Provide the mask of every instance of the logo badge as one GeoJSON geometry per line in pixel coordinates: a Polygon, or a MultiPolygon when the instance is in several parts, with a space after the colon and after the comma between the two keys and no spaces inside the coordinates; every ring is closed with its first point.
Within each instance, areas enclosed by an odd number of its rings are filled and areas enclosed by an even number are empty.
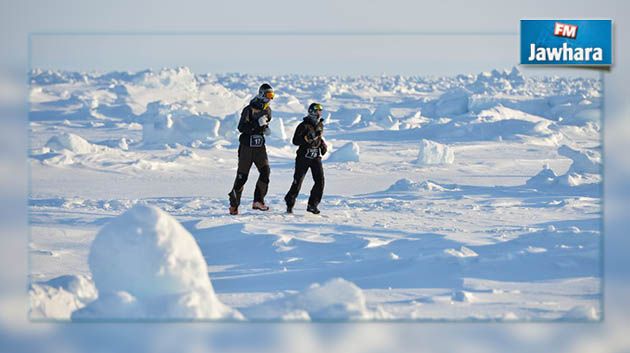
{"type": "Polygon", "coordinates": [[[612,20],[521,20],[520,64],[533,65],[570,65],[593,66],[608,66],[612,64],[612,20]]]}

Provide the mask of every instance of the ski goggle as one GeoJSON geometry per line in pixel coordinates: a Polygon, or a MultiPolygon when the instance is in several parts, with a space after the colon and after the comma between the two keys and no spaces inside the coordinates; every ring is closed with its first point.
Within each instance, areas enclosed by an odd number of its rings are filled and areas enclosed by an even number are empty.
{"type": "Polygon", "coordinates": [[[266,98],[271,100],[274,99],[275,95],[273,91],[271,90],[269,90],[264,92],[264,97],[266,97],[266,98]]]}
{"type": "Polygon", "coordinates": [[[317,104],[313,106],[311,110],[314,111],[321,111],[323,110],[323,106],[321,104],[317,104]]]}

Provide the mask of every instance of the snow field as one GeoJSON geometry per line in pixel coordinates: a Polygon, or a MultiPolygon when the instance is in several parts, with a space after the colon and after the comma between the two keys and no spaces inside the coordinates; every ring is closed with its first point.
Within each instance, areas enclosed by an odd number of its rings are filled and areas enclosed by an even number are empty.
{"type": "Polygon", "coordinates": [[[30,314],[33,319],[76,320],[125,319],[321,321],[374,320],[590,321],[601,318],[600,268],[601,214],[601,82],[593,79],[554,77],[524,77],[517,68],[449,77],[307,77],[295,75],[268,77],[234,74],[196,74],[185,67],[155,71],[91,73],[34,70],[31,74],[30,151],[31,183],[30,208],[30,314]],[[235,175],[239,112],[262,81],[271,82],[279,94],[272,104],[274,115],[267,141],[272,173],[267,201],[273,209],[264,214],[249,209],[256,172],[253,167],[243,195],[242,215],[228,217],[226,195],[235,175]],[[294,215],[284,215],[282,198],[291,183],[296,148],[288,141],[312,100],[325,106],[325,136],[331,151],[324,159],[326,185],[321,217],[304,213],[311,181],[307,174],[294,215]]]}

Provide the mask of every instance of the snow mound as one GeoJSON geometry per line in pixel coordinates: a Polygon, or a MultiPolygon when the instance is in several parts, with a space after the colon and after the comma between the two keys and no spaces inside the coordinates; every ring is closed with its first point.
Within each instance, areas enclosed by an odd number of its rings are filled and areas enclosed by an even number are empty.
{"type": "Polygon", "coordinates": [[[418,184],[418,190],[433,191],[453,191],[453,189],[448,189],[434,182],[430,181],[424,181],[418,184]]]}
{"type": "Polygon", "coordinates": [[[179,152],[173,155],[167,156],[162,159],[166,162],[170,162],[187,161],[199,160],[202,158],[194,152],[188,149],[184,149],[179,152]]]}
{"type": "Polygon", "coordinates": [[[559,176],[546,164],[539,173],[527,180],[525,185],[529,187],[540,189],[560,188],[567,187],[575,187],[586,184],[590,184],[599,182],[599,176],[592,176],[569,172],[559,176]]]}
{"type": "Polygon", "coordinates": [[[446,92],[439,97],[435,103],[433,117],[444,117],[464,114],[469,111],[469,104],[472,93],[464,88],[455,88],[446,92]]]}
{"type": "Polygon", "coordinates": [[[97,291],[92,280],[85,276],[81,275],[66,275],[54,278],[44,283],[44,284],[54,288],[61,289],[73,294],[80,300],[84,302],[88,302],[97,298],[97,291]]]}
{"type": "Polygon", "coordinates": [[[601,182],[601,176],[593,174],[583,174],[568,172],[562,175],[558,176],[546,165],[538,174],[526,181],[526,186],[536,188],[567,187],[575,187],[590,184],[596,184],[601,182]]]}
{"type": "Polygon", "coordinates": [[[99,145],[105,146],[107,147],[119,149],[124,151],[128,151],[129,150],[129,146],[134,143],[134,140],[129,138],[123,137],[122,138],[116,139],[112,139],[101,141],[99,141],[99,145]]]}
{"type": "Polygon", "coordinates": [[[30,285],[29,292],[30,307],[29,316],[32,319],[49,318],[60,320],[70,319],[72,312],[84,307],[88,303],[97,298],[97,292],[95,287],[91,280],[84,276],[80,275],[67,275],[54,278],[46,282],[36,283],[30,285]]]}
{"type": "Polygon", "coordinates": [[[582,321],[584,320],[595,321],[599,320],[599,316],[597,311],[594,307],[590,306],[575,306],[568,311],[562,318],[566,320],[575,320],[582,321]]]}
{"type": "Polygon", "coordinates": [[[475,297],[472,293],[462,290],[456,290],[458,291],[453,291],[451,295],[451,300],[455,302],[464,302],[468,303],[473,302],[477,299],[475,297]]]}
{"type": "Polygon", "coordinates": [[[63,134],[54,136],[50,138],[46,144],[46,147],[53,151],[60,152],[64,151],[69,151],[78,154],[84,154],[96,152],[103,148],[102,146],[97,146],[89,142],[78,135],[70,133],[63,133],[63,134]]]}
{"type": "Polygon", "coordinates": [[[332,162],[359,162],[360,158],[360,150],[359,145],[355,142],[351,142],[344,145],[338,149],[331,153],[327,161],[332,162]]]}
{"type": "Polygon", "coordinates": [[[302,292],[265,302],[250,310],[247,317],[259,319],[273,319],[282,318],[286,320],[358,320],[383,319],[388,317],[386,313],[379,311],[372,311],[367,308],[365,295],[360,288],[353,283],[341,278],[334,278],[321,285],[317,283],[313,284],[302,292]]]}
{"type": "Polygon", "coordinates": [[[52,137],[47,142],[44,147],[32,150],[31,157],[38,160],[43,164],[55,166],[81,164],[83,161],[97,159],[103,155],[112,155],[111,153],[117,150],[105,146],[91,143],[78,135],[70,133],[63,133],[52,137]]]}
{"type": "Polygon", "coordinates": [[[540,172],[526,181],[526,186],[531,187],[544,187],[554,185],[557,181],[558,176],[556,174],[549,166],[548,164],[545,164],[540,172]]]}
{"type": "Polygon", "coordinates": [[[72,319],[99,318],[114,318],[223,319],[241,318],[240,314],[220,302],[215,294],[207,272],[207,265],[196,242],[190,233],[170,215],[156,207],[142,204],[138,204],[103,227],[98,233],[91,246],[88,262],[99,294],[99,299],[73,314],[72,319]]]}
{"type": "Polygon", "coordinates": [[[147,107],[147,111],[141,116],[143,129],[143,145],[146,147],[161,147],[168,145],[180,144],[189,146],[196,141],[205,141],[218,139],[221,122],[218,118],[205,114],[197,112],[195,108],[184,104],[170,104],[159,101],[150,103],[147,107]]]}
{"type": "Polygon", "coordinates": [[[596,174],[600,173],[601,165],[601,158],[598,153],[590,150],[580,150],[574,149],[566,145],[562,145],[558,150],[559,154],[568,158],[572,159],[573,162],[570,167],[568,173],[576,173],[580,174],[585,173],[596,174]]]}
{"type": "Polygon", "coordinates": [[[563,145],[558,149],[558,153],[563,156],[570,158],[573,162],[566,173],[558,176],[548,165],[544,165],[542,170],[533,177],[526,181],[526,186],[537,188],[547,188],[556,186],[565,187],[575,187],[587,184],[595,184],[601,182],[601,176],[600,172],[601,166],[601,158],[599,153],[589,150],[579,150],[563,145]]]}
{"type": "Polygon", "coordinates": [[[438,183],[429,180],[423,181],[418,183],[406,178],[398,180],[389,187],[385,192],[402,192],[425,191],[457,191],[457,188],[448,188],[438,184],[438,183]]]}
{"type": "Polygon", "coordinates": [[[550,121],[542,117],[531,114],[515,109],[503,106],[501,103],[496,106],[482,110],[476,114],[477,118],[472,122],[479,123],[487,123],[505,120],[520,120],[538,124],[538,132],[542,132],[542,126],[550,123],[550,121]]]}
{"type": "Polygon", "coordinates": [[[452,248],[444,250],[444,253],[451,256],[458,258],[469,258],[478,257],[478,254],[474,251],[464,246],[461,246],[460,250],[452,249],[452,248]]]}
{"type": "Polygon", "coordinates": [[[559,182],[563,185],[571,187],[576,186],[600,183],[602,179],[600,174],[584,174],[572,173],[568,173],[563,175],[559,178],[559,182]]]}
{"type": "Polygon", "coordinates": [[[389,187],[386,191],[389,192],[401,192],[414,191],[418,190],[418,183],[416,183],[409,179],[405,178],[398,180],[389,187]]]}
{"type": "Polygon", "coordinates": [[[422,165],[431,165],[448,164],[452,164],[454,160],[454,152],[449,146],[442,144],[430,140],[422,139],[419,151],[418,158],[415,162],[415,164],[422,165]]]}

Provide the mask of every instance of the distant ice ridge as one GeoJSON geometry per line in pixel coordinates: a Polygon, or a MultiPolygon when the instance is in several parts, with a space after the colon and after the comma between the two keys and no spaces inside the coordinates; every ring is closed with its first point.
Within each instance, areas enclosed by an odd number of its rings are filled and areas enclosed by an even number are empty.
{"type": "MultiPolygon", "coordinates": [[[[161,148],[178,144],[197,148],[211,146],[218,140],[232,140],[238,137],[237,125],[241,114],[235,113],[224,118],[217,117],[198,112],[194,105],[182,103],[168,103],[160,101],[149,103],[145,113],[140,117],[143,133],[142,146],[149,148],[161,148]]],[[[265,138],[271,143],[284,143],[288,139],[283,119],[279,117],[273,117],[270,123],[270,135],[265,138]]]]}
{"type": "Polygon", "coordinates": [[[341,278],[334,278],[321,285],[317,283],[313,284],[302,292],[287,295],[281,298],[265,302],[250,309],[247,314],[248,318],[257,319],[279,319],[290,321],[331,320],[359,320],[386,319],[390,317],[384,310],[371,310],[367,308],[365,296],[360,288],[353,283],[341,278]]]}
{"type": "Polygon", "coordinates": [[[513,67],[510,71],[504,70],[500,71],[495,69],[489,72],[482,72],[476,76],[474,82],[467,86],[472,92],[482,93],[487,93],[485,92],[493,93],[497,91],[501,91],[512,90],[521,88],[526,85],[526,80],[522,73],[518,67],[513,67]]]}
{"type": "Polygon", "coordinates": [[[422,139],[420,145],[418,157],[415,163],[419,165],[431,165],[448,164],[452,164],[454,160],[454,153],[451,147],[430,140],[422,139]]]}
{"type": "Polygon", "coordinates": [[[360,158],[360,150],[359,145],[355,142],[349,142],[338,149],[332,152],[327,161],[330,162],[359,162],[360,158]]]}
{"type": "Polygon", "coordinates": [[[568,146],[564,145],[558,149],[558,153],[573,160],[571,165],[565,174],[558,176],[548,165],[544,165],[542,170],[536,175],[526,181],[526,185],[530,187],[541,188],[545,188],[557,186],[573,187],[585,184],[599,183],[601,180],[600,168],[601,170],[601,158],[598,152],[591,150],[582,150],[574,149],[568,146]]]}
{"type": "Polygon", "coordinates": [[[170,215],[156,207],[142,204],[138,204],[103,227],[98,233],[91,246],[88,262],[98,293],[98,298],[72,314],[72,320],[107,318],[114,319],[164,318],[171,319],[242,319],[242,315],[219,301],[215,294],[208,275],[207,266],[200,249],[191,234],[170,215]]]}
{"type": "Polygon", "coordinates": [[[283,129],[278,129],[278,124],[291,125],[304,114],[308,102],[317,99],[326,107],[326,131],[386,130],[406,137],[411,129],[421,129],[422,136],[437,141],[456,140],[460,141],[535,138],[549,139],[548,144],[557,144],[557,125],[598,125],[601,118],[601,81],[596,79],[549,77],[524,77],[518,68],[444,77],[408,77],[397,75],[370,77],[309,76],[299,75],[263,76],[238,74],[197,74],[185,67],[134,72],[83,73],[35,70],[31,71],[31,121],[97,121],[107,127],[113,121],[131,123],[143,122],[145,144],[153,147],[174,144],[200,147],[211,146],[219,139],[235,142],[238,136],[236,125],[241,111],[262,81],[274,82],[278,93],[271,105],[274,112],[270,141],[278,143],[285,141],[283,129]],[[151,105],[158,101],[162,103],[159,109],[151,105]]]}
{"type": "Polygon", "coordinates": [[[222,117],[227,116],[245,104],[246,97],[239,92],[234,92],[208,78],[194,74],[188,67],[179,67],[174,69],[166,68],[156,71],[148,70],[140,72],[129,79],[116,80],[119,84],[123,85],[128,93],[127,101],[137,116],[144,113],[150,103],[156,101],[161,101],[169,103],[185,103],[194,107],[197,112],[211,116],[222,117]]]}

